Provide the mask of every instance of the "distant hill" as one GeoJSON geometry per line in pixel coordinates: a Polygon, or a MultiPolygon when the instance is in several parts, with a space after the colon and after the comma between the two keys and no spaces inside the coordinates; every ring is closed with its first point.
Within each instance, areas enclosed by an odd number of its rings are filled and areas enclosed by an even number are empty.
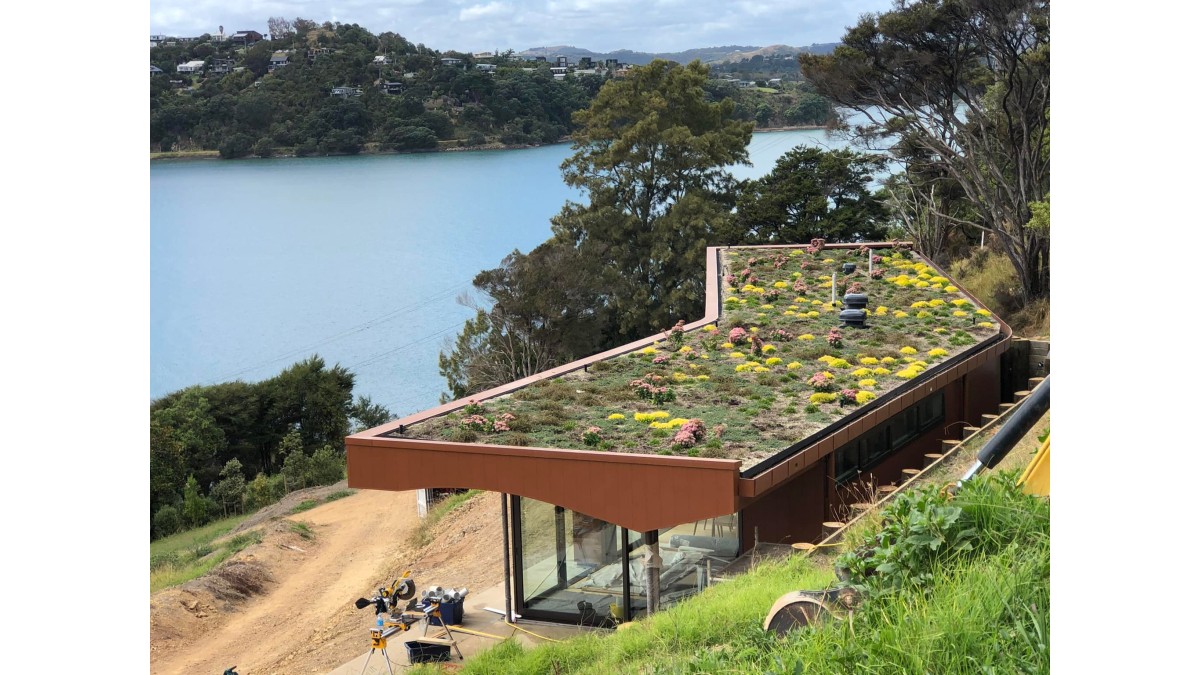
{"type": "Polygon", "coordinates": [[[766,57],[776,55],[807,53],[825,54],[831,52],[838,43],[823,43],[802,47],[794,47],[786,45],[772,45],[767,47],[735,45],[689,49],[681,52],[648,53],[623,49],[604,53],[599,53],[583,48],[563,45],[532,48],[519,52],[517,56],[544,56],[550,58],[560,55],[569,57],[573,62],[582,57],[589,57],[596,61],[614,58],[623,63],[639,65],[644,65],[657,58],[685,63],[698,59],[703,63],[717,63],[746,60],[758,55],[766,57]]]}

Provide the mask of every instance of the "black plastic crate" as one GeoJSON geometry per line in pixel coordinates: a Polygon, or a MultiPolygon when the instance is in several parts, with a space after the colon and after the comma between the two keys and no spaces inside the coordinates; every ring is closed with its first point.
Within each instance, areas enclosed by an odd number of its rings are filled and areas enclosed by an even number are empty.
{"type": "Polygon", "coordinates": [[[434,662],[442,662],[450,660],[450,646],[446,645],[409,641],[404,643],[407,649],[409,660],[411,664],[434,662]]]}

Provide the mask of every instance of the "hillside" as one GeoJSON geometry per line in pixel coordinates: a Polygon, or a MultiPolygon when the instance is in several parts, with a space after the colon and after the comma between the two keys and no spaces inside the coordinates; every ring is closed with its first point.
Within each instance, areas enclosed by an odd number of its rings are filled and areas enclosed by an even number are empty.
{"type": "Polygon", "coordinates": [[[758,56],[793,55],[803,53],[825,54],[831,52],[838,43],[818,43],[804,47],[795,47],[781,44],[763,47],[755,46],[733,45],[697,48],[676,52],[646,52],[623,49],[607,52],[595,52],[585,48],[563,45],[532,48],[522,51],[517,55],[533,57],[543,56],[548,58],[559,55],[566,56],[574,61],[582,57],[589,57],[594,61],[603,61],[607,59],[616,59],[623,63],[638,65],[644,65],[657,58],[683,63],[687,63],[697,59],[706,64],[742,61],[758,56]]]}

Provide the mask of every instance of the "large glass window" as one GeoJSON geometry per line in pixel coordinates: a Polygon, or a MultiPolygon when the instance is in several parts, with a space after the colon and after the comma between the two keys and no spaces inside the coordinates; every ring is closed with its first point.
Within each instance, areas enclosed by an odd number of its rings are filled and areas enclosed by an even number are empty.
{"type": "Polygon", "coordinates": [[[938,391],[888,419],[854,440],[835,450],[835,475],[838,482],[843,483],[853,480],[862,472],[869,469],[922,434],[945,420],[944,393],[938,391]]]}
{"type": "MultiPolygon", "coordinates": [[[[519,545],[514,561],[521,613],[529,617],[576,623],[599,624],[628,620],[644,614],[647,607],[647,536],[565,508],[521,498],[515,511],[514,534],[519,545]]],[[[738,517],[734,514],[677,526],[658,532],[660,606],[666,606],[708,586],[712,576],[722,571],[738,555],[738,517]]]]}

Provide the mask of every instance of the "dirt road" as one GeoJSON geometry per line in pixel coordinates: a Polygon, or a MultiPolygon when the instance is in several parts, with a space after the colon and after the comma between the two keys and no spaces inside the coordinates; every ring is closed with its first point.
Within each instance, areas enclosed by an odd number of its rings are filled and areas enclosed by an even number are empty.
{"type": "Polygon", "coordinates": [[[432,543],[416,551],[407,542],[418,523],[415,493],[362,490],[351,496],[281,519],[264,521],[264,542],[245,550],[231,561],[265,581],[246,600],[223,591],[230,585],[220,580],[221,566],[208,577],[156,593],[151,599],[151,672],[156,675],[220,673],[236,664],[241,675],[325,673],[369,649],[370,610],[357,610],[352,602],[410,568],[420,590],[436,584],[481,590],[500,582],[503,573],[496,552],[500,534],[498,498],[491,494],[479,495],[449,515],[436,528],[432,543]],[[308,539],[294,524],[302,523],[313,532],[308,539]]]}

